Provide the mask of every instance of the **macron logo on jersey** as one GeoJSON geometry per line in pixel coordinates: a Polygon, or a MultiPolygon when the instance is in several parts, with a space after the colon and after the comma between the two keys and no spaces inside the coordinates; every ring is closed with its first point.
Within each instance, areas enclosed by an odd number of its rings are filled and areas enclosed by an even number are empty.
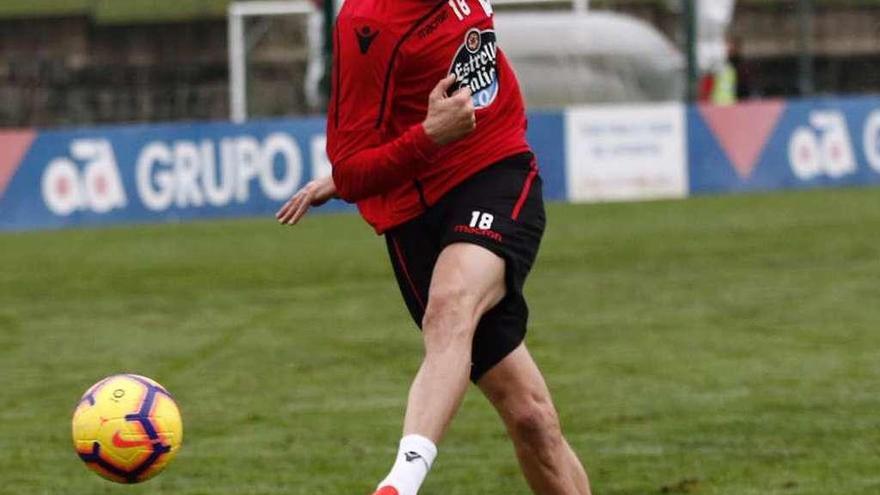
{"type": "Polygon", "coordinates": [[[374,29],[369,26],[364,26],[355,30],[358,40],[360,51],[362,55],[366,55],[371,46],[378,35],[379,31],[374,29]]]}

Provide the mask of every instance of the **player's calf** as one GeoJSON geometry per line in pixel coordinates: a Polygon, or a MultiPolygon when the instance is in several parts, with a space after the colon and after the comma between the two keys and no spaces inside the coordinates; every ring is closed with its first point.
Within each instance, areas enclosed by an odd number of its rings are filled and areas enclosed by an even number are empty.
{"type": "Polygon", "coordinates": [[[528,482],[534,493],[540,495],[590,495],[588,477],[578,458],[564,438],[561,430],[559,418],[544,380],[526,348],[522,345],[486,374],[479,382],[479,386],[501,416],[513,441],[518,459],[528,482]]]}

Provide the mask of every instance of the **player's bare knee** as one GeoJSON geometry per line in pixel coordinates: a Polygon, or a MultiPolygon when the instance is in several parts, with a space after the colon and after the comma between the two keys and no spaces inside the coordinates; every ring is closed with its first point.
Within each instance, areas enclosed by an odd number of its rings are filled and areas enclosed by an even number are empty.
{"type": "Polygon", "coordinates": [[[534,450],[554,449],[562,440],[561,430],[557,412],[551,402],[542,400],[527,400],[512,409],[510,414],[509,425],[513,434],[519,441],[527,443],[534,450]]]}
{"type": "Polygon", "coordinates": [[[474,304],[475,298],[463,287],[451,286],[432,290],[423,320],[423,328],[425,340],[427,345],[436,344],[441,347],[457,343],[469,343],[472,337],[474,323],[474,304]]]}
{"type": "Polygon", "coordinates": [[[439,325],[427,327],[423,334],[423,338],[427,355],[436,354],[441,354],[450,351],[460,354],[466,349],[470,349],[471,345],[473,332],[466,326],[458,323],[446,325],[439,325]]]}

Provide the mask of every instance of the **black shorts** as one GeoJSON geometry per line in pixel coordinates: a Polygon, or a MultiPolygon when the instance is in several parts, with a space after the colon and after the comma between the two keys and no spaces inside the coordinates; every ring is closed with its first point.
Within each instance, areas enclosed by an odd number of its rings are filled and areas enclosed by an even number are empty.
{"type": "Polygon", "coordinates": [[[477,327],[473,343],[471,378],[474,382],[521,344],[526,332],[528,308],[522,292],[524,283],[535,259],[545,227],[545,215],[542,192],[542,183],[534,156],[530,153],[523,153],[505,159],[479,172],[452,190],[418,217],[387,232],[386,240],[394,271],[405,302],[416,324],[421,328],[434,266],[442,250],[450,244],[462,242],[479,245],[502,257],[506,263],[507,294],[502,301],[483,316],[477,327]]]}

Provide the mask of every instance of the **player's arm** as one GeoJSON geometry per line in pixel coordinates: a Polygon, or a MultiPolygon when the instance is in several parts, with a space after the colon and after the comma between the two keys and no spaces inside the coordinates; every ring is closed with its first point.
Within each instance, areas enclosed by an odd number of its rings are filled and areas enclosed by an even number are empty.
{"type": "Polygon", "coordinates": [[[281,224],[294,225],[306,214],[311,206],[320,206],[336,196],[336,188],[332,177],[329,176],[324,178],[312,180],[300,189],[280,208],[276,214],[276,218],[281,224]]]}
{"type": "MultiPolygon", "coordinates": [[[[392,186],[415,177],[407,172],[408,161],[400,159],[395,150],[407,146],[405,135],[385,145],[361,150],[344,160],[337,161],[332,176],[311,181],[298,191],[276,212],[276,218],[281,224],[295,225],[308,211],[311,206],[319,206],[336,197],[341,197],[353,202],[372,195],[369,191],[376,190],[378,195],[388,183],[392,186]],[[335,183],[335,176],[345,181],[349,188],[347,196],[340,195],[335,183]]],[[[469,89],[465,88],[450,97],[445,96],[455,77],[451,75],[439,82],[430,95],[428,113],[424,122],[415,128],[415,132],[421,132],[431,141],[430,146],[439,147],[461,138],[473,131],[475,124],[474,110],[469,89]]],[[[415,166],[409,166],[417,171],[422,163],[416,162],[415,166]]]]}
{"type": "MultiPolygon", "coordinates": [[[[276,214],[276,218],[281,224],[294,225],[306,214],[311,206],[320,206],[336,196],[352,202],[380,193],[389,188],[413,178],[427,162],[427,156],[412,139],[421,139],[407,134],[387,144],[358,150],[348,157],[334,162],[333,175],[311,181],[293,195],[276,214]],[[347,188],[341,195],[335,182],[338,177],[347,188]],[[414,147],[409,153],[415,156],[407,156],[407,147],[414,147]]],[[[469,89],[465,88],[448,98],[445,93],[454,81],[454,76],[449,76],[436,85],[429,98],[428,113],[423,123],[411,129],[411,133],[422,134],[430,141],[427,146],[436,148],[462,138],[473,130],[475,125],[474,110],[469,89]]],[[[328,134],[328,154],[331,145],[328,134]]]]}
{"type": "Polygon", "coordinates": [[[354,21],[351,17],[342,16],[338,19],[334,63],[334,83],[328,115],[327,138],[327,152],[333,167],[333,177],[339,197],[351,203],[383,193],[418,176],[431,163],[431,159],[442,146],[463,137],[472,131],[475,125],[474,109],[469,89],[464,89],[451,96],[446,95],[455,80],[453,75],[440,81],[430,94],[427,114],[423,122],[413,126],[389,141],[385,136],[387,119],[391,112],[395,84],[393,71],[389,79],[388,70],[396,41],[385,28],[371,20],[354,21]],[[358,45],[358,29],[371,24],[378,33],[366,52],[358,45]]]}

